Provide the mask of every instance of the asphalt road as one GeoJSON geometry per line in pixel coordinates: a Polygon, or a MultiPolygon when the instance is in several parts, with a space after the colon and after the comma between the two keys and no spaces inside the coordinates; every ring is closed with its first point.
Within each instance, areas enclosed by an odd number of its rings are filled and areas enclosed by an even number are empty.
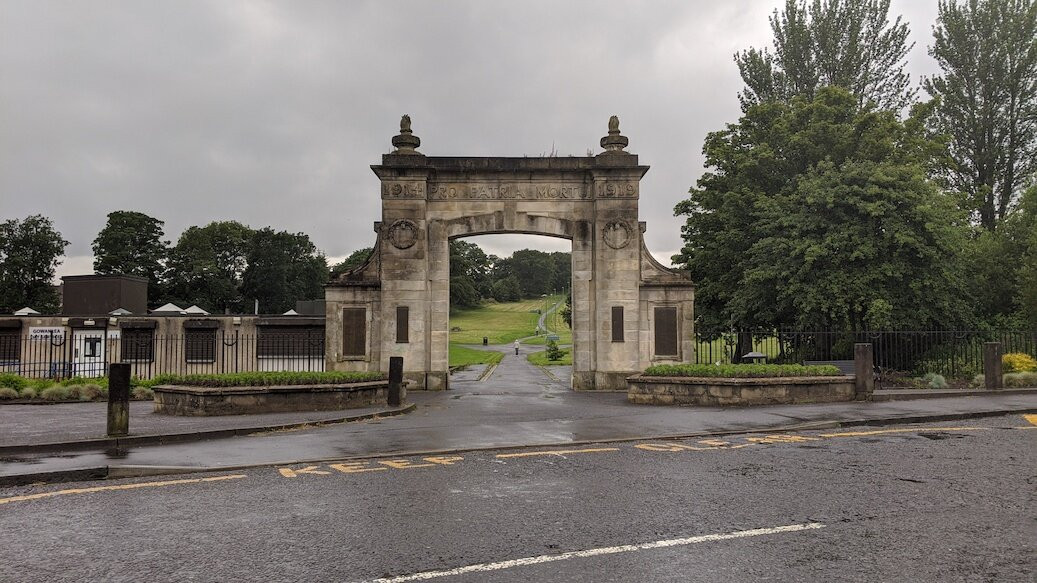
{"type": "Polygon", "coordinates": [[[1033,581],[1037,566],[1037,422],[1015,416],[921,426],[872,427],[675,441],[580,445],[565,453],[559,449],[513,449],[424,458],[390,458],[222,473],[0,489],[0,581],[310,581],[431,580],[448,582],[761,581],[1033,581]]]}

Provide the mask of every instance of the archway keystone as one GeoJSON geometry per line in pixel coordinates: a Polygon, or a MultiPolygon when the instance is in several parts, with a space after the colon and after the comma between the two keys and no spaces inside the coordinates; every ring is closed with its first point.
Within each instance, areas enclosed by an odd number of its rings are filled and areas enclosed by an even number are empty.
{"type": "Polygon", "coordinates": [[[618,117],[613,116],[601,145],[606,151],[589,157],[430,157],[416,151],[422,141],[412,133],[409,115],[402,118],[401,133],[391,140],[396,149],[371,168],[381,180],[382,221],[375,223],[376,244],[365,265],[342,275],[327,286],[327,370],[387,371],[390,356],[402,356],[412,389],[438,390],[448,388],[449,239],[492,233],[527,233],[565,238],[572,241],[574,367],[572,385],[577,390],[626,390],[626,377],[656,362],[693,362],[694,286],[686,274],[661,266],[649,253],[643,242],[644,223],[638,223],[639,182],[650,167],[639,165],[637,155],[625,151],[629,140],[620,134],[618,117]]]}

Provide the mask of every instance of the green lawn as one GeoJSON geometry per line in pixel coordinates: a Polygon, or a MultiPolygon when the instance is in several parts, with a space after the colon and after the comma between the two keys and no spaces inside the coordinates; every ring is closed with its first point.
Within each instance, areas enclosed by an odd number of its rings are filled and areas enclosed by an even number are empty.
{"type": "Polygon", "coordinates": [[[479,350],[466,347],[451,343],[449,346],[449,366],[452,367],[479,364],[493,364],[498,362],[503,358],[503,354],[499,352],[479,350]]]}
{"type": "MultiPolygon", "coordinates": [[[[545,321],[545,326],[559,336],[558,345],[572,345],[572,331],[561,316],[561,309],[564,308],[564,304],[555,311],[548,315],[545,321]]],[[[545,345],[547,340],[545,335],[524,340],[524,344],[537,345],[545,345]]],[[[555,301],[564,300],[564,296],[552,296],[552,299],[557,298],[555,301]]]]}
{"type": "Polygon", "coordinates": [[[562,350],[564,353],[561,359],[557,361],[551,361],[547,359],[547,352],[543,351],[532,353],[527,356],[527,360],[534,365],[543,366],[549,366],[572,365],[572,348],[562,350]]]}
{"type": "Polygon", "coordinates": [[[450,317],[450,342],[460,344],[481,344],[484,336],[488,338],[490,344],[509,344],[517,339],[533,335],[539,316],[536,312],[537,309],[545,310],[565,297],[560,295],[548,297],[505,303],[488,303],[476,309],[452,309],[450,317]]]}

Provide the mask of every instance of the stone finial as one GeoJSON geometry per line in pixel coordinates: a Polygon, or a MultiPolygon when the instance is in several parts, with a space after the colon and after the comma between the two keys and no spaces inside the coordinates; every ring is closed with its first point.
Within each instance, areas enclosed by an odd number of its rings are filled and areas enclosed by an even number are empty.
{"type": "Polygon", "coordinates": [[[610,117],[608,124],[608,135],[602,138],[600,142],[601,147],[605,149],[606,153],[627,153],[622,150],[627,146],[629,142],[628,138],[620,134],[618,116],[614,115],[610,117]]]}
{"type": "Polygon", "coordinates": [[[411,120],[410,116],[406,114],[402,116],[400,123],[400,133],[392,138],[392,145],[396,148],[391,154],[421,154],[415,150],[420,144],[420,138],[413,135],[411,128],[411,120]]]}

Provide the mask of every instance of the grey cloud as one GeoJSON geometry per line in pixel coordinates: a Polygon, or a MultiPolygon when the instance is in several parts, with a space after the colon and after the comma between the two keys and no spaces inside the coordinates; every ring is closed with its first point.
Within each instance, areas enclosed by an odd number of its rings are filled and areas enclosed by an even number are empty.
{"type": "MultiPolygon", "coordinates": [[[[679,225],[671,210],[702,172],[701,146],[706,133],[737,119],[740,81],[731,56],[737,49],[769,43],[767,17],[780,0],[599,2],[108,2],[24,1],[0,1],[0,214],[4,218],[40,213],[51,216],[69,241],[69,256],[90,255],[90,243],[111,209],[141,210],[166,221],[167,235],[174,240],[185,227],[231,217],[250,224],[307,232],[327,255],[341,256],[373,242],[371,223],[379,218],[378,184],[368,167],[388,151],[401,113],[409,113],[428,155],[538,155],[555,149],[560,156],[595,151],[609,115],[619,114],[632,151],[653,168],[642,182],[642,219],[648,221],[647,243],[655,252],[668,253],[680,248],[679,225]]],[[[936,6],[905,0],[893,4],[911,23],[917,43],[911,71],[926,72],[932,67],[924,53],[936,6]]],[[[493,251],[538,244],[517,236],[485,240],[493,251]]]]}

